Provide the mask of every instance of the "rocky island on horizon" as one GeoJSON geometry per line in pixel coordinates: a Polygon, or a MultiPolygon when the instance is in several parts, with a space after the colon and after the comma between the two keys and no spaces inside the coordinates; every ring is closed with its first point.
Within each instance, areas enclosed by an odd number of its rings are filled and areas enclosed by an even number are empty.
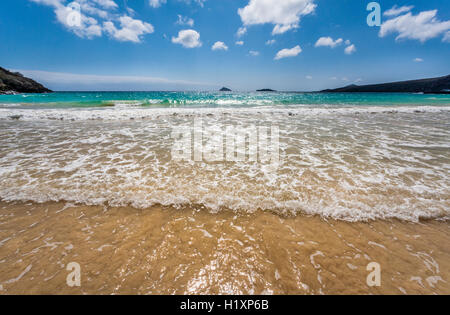
{"type": "Polygon", "coordinates": [[[29,93],[49,93],[54,92],[45,87],[41,84],[31,79],[24,76],[20,73],[16,72],[12,72],[0,67],[0,94],[6,94],[29,93]]]}
{"type": "Polygon", "coordinates": [[[276,92],[276,90],[265,88],[267,89],[260,89],[256,91],[258,92],[276,92]]]}

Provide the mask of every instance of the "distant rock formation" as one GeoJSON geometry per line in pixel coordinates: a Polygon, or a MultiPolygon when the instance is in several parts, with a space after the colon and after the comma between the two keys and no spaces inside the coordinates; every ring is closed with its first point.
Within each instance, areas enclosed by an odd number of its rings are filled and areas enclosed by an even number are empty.
{"type": "Polygon", "coordinates": [[[226,87],[224,87],[219,90],[222,92],[231,92],[232,90],[226,87]]]}
{"type": "Polygon", "coordinates": [[[259,89],[261,90],[257,90],[257,92],[276,92],[276,90],[268,89],[259,89]]]}
{"type": "Polygon", "coordinates": [[[397,92],[404,93],[414,93],[437,94],[450,94],[450,75],[442,77],[398,82],[379,84],[359,86],[357,85],[351,85],[341,88],[335,89],[331,89],[320,91],[323,92],[327,92],[331,93],[340,92],[347,92],[351,93],[358,92],[388,92],[393,93],[397,92]]]}
{"type": "Polygon", "coordinates": [[[42,85],[29,78],[24,77],[21,73],[14,73],[0,67],[0,94],[5,94],[28,93],[48,93],[53,91],[46,88],[42,85]]]}

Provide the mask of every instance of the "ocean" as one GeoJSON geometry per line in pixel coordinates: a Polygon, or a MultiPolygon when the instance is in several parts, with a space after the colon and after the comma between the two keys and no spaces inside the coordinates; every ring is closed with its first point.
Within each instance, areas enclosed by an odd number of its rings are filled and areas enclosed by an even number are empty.
{"type": "Polygon", "coordinates": [[[316,294],[371,293],[414,294],[450,293],[450,95],[436,95],[388,93],[324,94],[320,93],[194,92],[60,92],[51,94],[0,95],[0,293],[205,294],[316,294]],[[70,262],[80,263],[82,270],[82,286],[73,288],[65,285],[67,273],[65,266],[70,262]],[[380,287],[367,284],[367,265],[373,261],[381,265],[382,281],[380,287]]]}
{"type": "Polygon", "coordinates": [[[413,94],[403,93],[300,93],[278,92],[156,92],[59,92],[48,94],[34,94],[0,95],[0,107],[21,107],[31,105],[35,108],[69,108],[124,107],[140,106],[144,108],[153,107],[205,107],[209,108],[214,107],[235,107],[284,106],[316,105],[321,107],[330,106],[346,106],[350,105],[359,106],[426,105],[448,105],[450,101],[450,95],[413,94]]]}

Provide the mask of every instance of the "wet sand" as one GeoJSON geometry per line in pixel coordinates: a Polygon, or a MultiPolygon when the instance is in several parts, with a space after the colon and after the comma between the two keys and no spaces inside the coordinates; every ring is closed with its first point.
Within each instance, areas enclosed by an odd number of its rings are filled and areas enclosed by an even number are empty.
{"type": "Polygon", "coordinates": [[[417,223],[394,220],[379,220],[368,222],[347,222],[302,215],[286,217],[276,213],[259,211],[251,214],[237,214],[231,211],[215,213],[197,209],[155,206],[147,209],[137,209],[129,207],[78,206],[64,203],[4,203],[0,204],[0,294],[450,294],[450,226],[448,221],[428,220],[417,223]],[[66,265],[75,261],[81,265],[81,287],[68,287],[66,265]],[[369,272],[365,268],[372,261],[381,265],[381,287],[369,287],[365,281],[369,272]]]}

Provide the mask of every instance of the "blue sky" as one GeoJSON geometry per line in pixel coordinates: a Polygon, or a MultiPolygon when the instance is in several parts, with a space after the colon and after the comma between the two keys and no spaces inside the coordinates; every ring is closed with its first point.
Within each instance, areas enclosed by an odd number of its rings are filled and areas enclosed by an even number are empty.
{"type": "Polygon", "coordinates": [[[60,0],[1,0],[0,5],[0,66],[10,69],[19,70],[56,90],[214,90],[224,85],[236,90],[252,90],[260,88],[306,91],[343,86],[354,83],[363,84],[446,75],[450,74],[450,2],[442,0],[378,0],[382,13],[382,26],[369,27],[366,20],[369,13],[366,8],[368,0],[79,0],[80,15],[69,15],[77,10],[76,6],[67,7],[70,1],[60,0]]]}

